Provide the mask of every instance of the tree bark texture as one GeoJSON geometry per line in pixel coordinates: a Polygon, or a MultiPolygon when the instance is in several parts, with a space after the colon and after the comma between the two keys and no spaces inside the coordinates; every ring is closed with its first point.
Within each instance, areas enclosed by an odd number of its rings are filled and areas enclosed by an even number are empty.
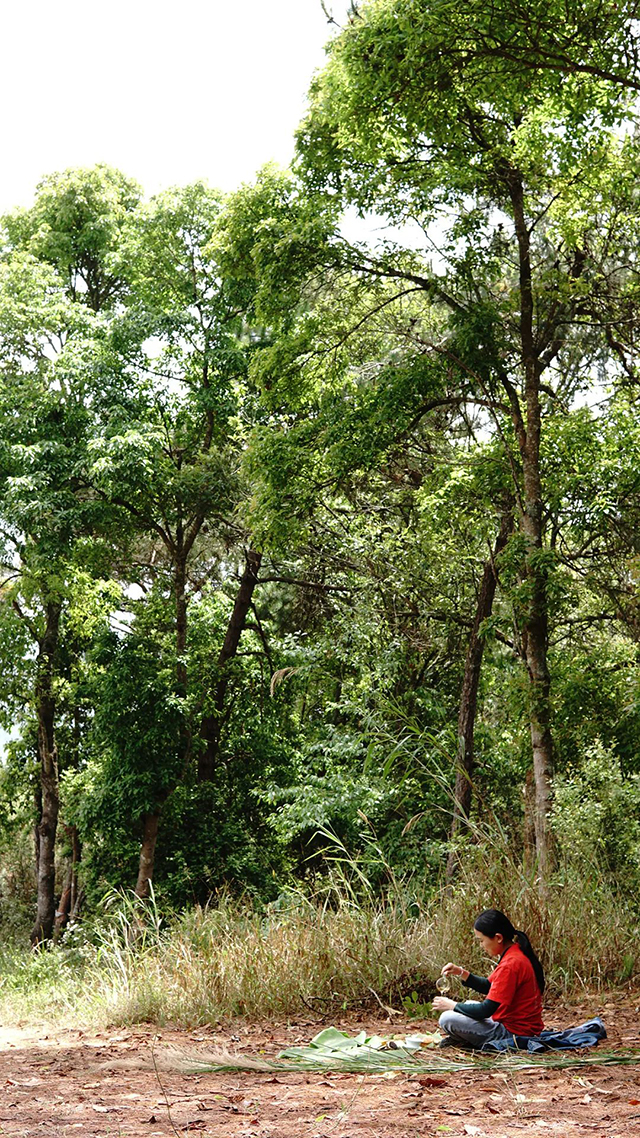
{"type": "Polygon", "coordinates": [[[55,697],[53,689],[54,664],[57,650],[61,607],[61,602],[49,601],[46,606],[45,632],[39,642],[38,668],[36,687],[36,698],[38,729],[38,751],[40,767],[41,813],[36,827],[37,907],[35,922],[30,935],[31,943],[35,945],[50,940],[53,931],[55,915],[55,846],[59,809],[58,767],[54,728],[55,712],[55,697]]]}
{"type": "Polygon", "coordinates": [[[536,863],[536,830],[535,826],[536,812],[536,792],[533,767],[530,767],[526,776],[524,789],[523,843],[524,866],[526,874],[533,874],[536,863]]]}
{"type": "MultiPolygon", "coordinates": [[[[484,639],[481,633],[482,623],[491,616],[497,584],[496,561],[506,546],[513,527],[513,509],[509,508],[502,515],[500,528],[491,555],[485,563],[477,599],[475,615],[467,649],[459,709],[457,738],[458,742],[454,806],[450,838],[454,839],[469,816],[472,798],[474,763],[474,737],[478,692],[484,646],[484,639]]],[[[446,870],[446,881],[452,882],[458,858],[452,848],[448,858],[446,870]]]]}
{"type": "Polygon", "coordinates": [[[547,656],[548,635],[547,573],[542,555],[543,535],[543,510],[540,459],[541,416],[540,403],[541,364],[534,336],[534,315],[529,230],[526,223],[522,182],[514,173],[509,184],[519,254],[521,361],[524,374],[524,418],[514,422],[519,443],[522,468],[522,490],[520,516],[521,530],[526,542],[525,572],[529,593],[522,624],[523,651],[529,679],[529,713],[536,801],[535,818],[536,848],[540,880],[546,883],[553,866],[553,847],[550,823],[553,758],[550,707],[550,679],[547,656]]]}
{"type": "Polygon", "coordinates": [[[202,720],[201,733],[204,745],[198,760],[198,778],[200,782],[212,781],[214,774],[224,720],[224,705],[230,678],[228,664],[235,658],[258,580],[258,575],[263,555],[255,550],[249,550],[246,555],[245,566],[240,582],[239,588],[228,624],[224,641],[217,660],[218,679],[214,690],[213,711],[202,720]]]}
{"type": "Polygon", "coordinates": [[[150,893],[150,883],[153,878],[156,848],[160,816],[160,809],[145,814],[143,824],[143,833],[141,845],[138,876],[134,893],[141,898],[147,898],[150,893]]]}
{"type": "Polygon", "coordinates": [[[42,790],[40,778],[34,791],[34,818],[37,819],[34,824],[33,831],[34,857],[35,878],[37,883],[39,872],[40,850],[40,836],[38,826],[42,813],[42,790]]]}

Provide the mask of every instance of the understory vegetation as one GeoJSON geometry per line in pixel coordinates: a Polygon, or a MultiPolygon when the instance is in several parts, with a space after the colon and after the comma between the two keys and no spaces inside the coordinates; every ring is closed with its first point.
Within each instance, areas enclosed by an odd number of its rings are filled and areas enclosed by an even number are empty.
{"type": "Polygon", "coordinates": [[[591,876],[580,877],[565,865],[543,902],[535,882],[505,847],[495,849],[488,873],[486,848],[476,846],[465,854],[455,891],[425,892],[424,884],[392,881],[382,893],[370,883],[362,867],[342,852],[330,863],[320,893],[310,895],[293,888],[266,906],[228,896],[214,899],[209,906],[162,917],[153,898],[145,904],[132,894],[113,893],[105,899],[104,915],[81,926],[71,925],[57,944],[28,954],[21,946],[5,946],[1,954],[0,1011],[6,1020],[39,1019],[91,1024],[173,1023],[184,1026],[219,1023],[238,1017],[275,1018],[309,1014],[336,1017],[353,1010],[389,1015],[391,1010],[419,1020],[432,1017],[431,1000],[436,993],[435,980],[445,959],[459,959],[481,972],[486,966],[469,930],[478,911],[496,904],[516,917],[545,948],[543,955],[547,981],[547,998],[595,993],[632,984],[637,974],[637,911],[617,897],[594,866],[591,876]]]}

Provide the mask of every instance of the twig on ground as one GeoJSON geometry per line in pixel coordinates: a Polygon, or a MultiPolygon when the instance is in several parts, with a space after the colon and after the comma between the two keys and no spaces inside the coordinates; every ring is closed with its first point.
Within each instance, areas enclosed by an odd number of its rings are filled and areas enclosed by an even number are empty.
{"type": "Polygon", "coordinates": [[[164,1099],[168,1115],[168,1120],[171,1128],[176,1138],[185,1138],[177,1129],[174,1124],[171,1113],[171,1109],[169,1099],[162,1082],[160,1078],[159,1072],[155,1056],[155,1045],[158,1037],[155,1035],[151,1049],[151,1055],[154,1069],[157,1081],[164,1099]]]}
{"type": "Polygon", "coordinates": [[[403,1015],[403,1012],[392,1008],[384,1004],[374,989],[367,985],[367,990],[370,991],[375,998],[382,1009],[390,1016],[394,1016],[403,1015]]]}
{"type": "Polygon", "coordinates": [[[363,1074],[347,1106],[344,1110],[339,1111],[339,1115],[336,1121],[327,1131],[329,1134],[341,1123],[345,1122],[348,1118],[356,1099],[364,1084],[366,1076],[363,1074]]]}
{"type": "MultiPolygon", "coordinates": [[[[320,1020],[324,1021],[328,1018],[329,1012],[329,1008],[326,1012],[321,1012],[311,1004],[305,996],[300,993],[300,998],[305,1007],[316,1016],[320,1015],[320,1020]]],[[[309,997],[313,1000],[323,1000],[323,997],[309,997]]]]}

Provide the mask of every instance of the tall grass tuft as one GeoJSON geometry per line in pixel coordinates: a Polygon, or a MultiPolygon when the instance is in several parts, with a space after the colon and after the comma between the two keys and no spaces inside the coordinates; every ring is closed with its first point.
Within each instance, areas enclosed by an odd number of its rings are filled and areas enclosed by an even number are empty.
{"type": "Polygon", "coordinates": [[[175,919],[152,945],[140,946],[131,931],[124,937],[121,931],[101,948],[102,966],[95,969],[92,981],[94,996],[114,1022],[129,1022],[142,1019],[185,1024],[216,1022],[222,1018],[288,1016],[307,1009],[317,1012],[346,1009],[361,1002],[384,1004],[402,975],[424,973],[432,931],[430,923],[419,916],[407,917],[406,906],[399,897],[356,904],[351,897],[332,907],[293,892],[264,912],[224,897],[213,908],[195,909],[175,919]]]}

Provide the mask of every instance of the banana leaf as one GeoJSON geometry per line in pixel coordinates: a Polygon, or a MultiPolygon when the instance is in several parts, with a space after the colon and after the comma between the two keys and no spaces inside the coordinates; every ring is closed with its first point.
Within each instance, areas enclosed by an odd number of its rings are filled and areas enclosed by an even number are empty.
{"type": "Polygon", "coordinates": [[[529,1052],[487,1055],[477,1052],[461,1052],[455,1057],[437,1051],[437,1043],[441,1037],[438,1033],[383,1037],[362,1032],[353,1038],[333,1026],[320,1031],[307,1046],[285,1048],[275,1059],[265,1059],[260,1056],[247,1056],[221,1051],[209,1051],[190,1056],[181,1055],[179,1065],[182,1070],[194,1072],[253,1071],[271,1072],[322,1072],[331,1071],[373,1075],[396,1071],[414,1074],[433,1074],[475,1070],[532,1071],[541,1068],[579,1068],[606,1065],[640,1065],[640,1052],[599,1052],[585,1055],[549,1053],[545,1056],[533,1058],[529,1052]]]}

